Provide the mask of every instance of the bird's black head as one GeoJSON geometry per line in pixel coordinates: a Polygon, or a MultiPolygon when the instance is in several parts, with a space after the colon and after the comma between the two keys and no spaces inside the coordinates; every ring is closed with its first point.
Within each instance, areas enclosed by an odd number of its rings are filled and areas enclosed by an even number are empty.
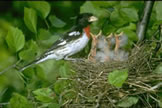
{"type": "Polygon", "coordinates": [[[76,25],[83,27],[86,27],[93,22],[97,20],[99,20],[94,16],[92,15],[94,14],[88,13],[83,13],[79,15],[76,20],[76,25]]]}

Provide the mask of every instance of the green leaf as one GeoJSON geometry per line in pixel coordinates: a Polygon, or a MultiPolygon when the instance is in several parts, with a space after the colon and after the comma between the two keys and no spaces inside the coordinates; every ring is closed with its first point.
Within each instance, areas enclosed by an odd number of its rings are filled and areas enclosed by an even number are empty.
{"type": "Polygon", "coordinates": [[[136,24],[132,23],[131,23],[127,26],[125,26],[119,29],[123,30],[129,30],[136,31],[136,24]]]}
{"type": "Polygon", "coordinates": [[[129,21],[130,22],[134,22],[138,21],[138,13],[136,9],[132,8],[121,8],[119,12],[120,12],[120,13],[124,19],[129,21]]]}
{"type": "Polygon", "coordinates": [[[128,29],[122,28],[120,29],[116,32],[120,32],[119,33],[123,31],[125,35],[126,34],[128,36],[129,40],[133,41],[137,41],[138,39],[138,38],[135,31],[130,30],[128,29]]]}
{"type": "Polygon", "coordinates": [[[127,97],[116,105],[119,107],[122,107],[127,108],[125,107],[130,107],[138,102],[139,99],[136,97],[127,97]]]}
{"type": "Polygon", "coordinates": [[[108,11],[105,9],[97,7],[93,4],[94,3],[90,1],[86,1],[80,8],[80,13],[92,13],[98,17],[108,17],[109,15],[109,11],[108,11]]]}
{"type": "Polygon", "coordinates": [[[59,38],[60,40],[60,36],[56,35],[53,35],[48,38],[50,39],[44,40],[40,40],[41,44],[42,44],[48,47],[52,47],[50,46],[53,45],[53,43],[57,41],[59,38]]]}
{"type": "Polygon", "coordinates": [[[32,79],[34,77],[35,73],[33,68],[28,68],[23,71],[24,76],[25,76],[30,79],[32,79]]]}
{"type": "Polygon", "coordinates": [[[92,2],[95,6],[100,7],[112,7],[119,4],[121,2],[117,1],[94,1],[92,2]]]}
{"type": "Polygon", "coordinates": [[[37,33],[37,18],[36,11],[35,10],[31,8],[26,8],[25,6],[24,11],[24,21],[29,30],[34,33],[37,33]]]}
{"type": "Polygon", "coordinates": [[[12,27],[10,27],[10,28],[7,35],[6,40],[9,47],[9,48],[15,52],[17,52],[23,48],[25,43],[25,38],[23,33],[20,29],[12,27]]]}
{"type": "Polygon", "coordinates": [[[96,10],[93,5],[91,1],[86,1],[80,8],[80,13],[91,13],[95,14],[96,12],[96,10]]]}
{"type": "Polygon", "coordinates": [[[11,99],[10,100],[10,104],[11,108],[33,108],[32,104],[26,99],[27,98],[17,93],[14,93],[11,99]]]}
{"type": "Polygon", "coordinates": [[[162,74],[162,63],[161,63],[156,67],[157,68],[153,71],[158,74],[162,74]]]}
{"type": "Polygon", "coordinates": [[[47,30],[42,28],[40,30],[39,28],[38,35],[39,40],[46,40],[50,38],[51,37],[51,33],[47,30]]]}
{"type": "Polygon", "coordinates": [[[31,40],[30,41],[26,43],[27,48],[19,53],[19,56],[21,60],[30,61],[34,60],[36,57],[38,49],[38,47],[35,41],[31,40]]]}
{"type": "Polygon", "coordinates": [[[39,15],[44,19],[47,19],[45,18],[49,15],[51,8],[49,3],[45,1],[28,1],[28,5],[33,8],[37,11],[38,11],[39,15]]]}
{"type": "Polygon", "coordinates": [[[53,91],[49,88],[41,88],[39,89],[38,89],[34,91],[33,90],[33,94],[34,94],[36,99],[42,102],[50,102],[54,99],[54,95],[53,91]]]}
{"type": "Polygon", "coordinates": [[[60,108],[62,106],[56,103],[52,103],[48,105],[48,108],[60,108]]]}
{"type": "Polygon", "coordinates": [[[51,21],[52,26],[59,28],[61,28],[65,26],[67,24],[61,20],[54,15],[50,15],[49,18],[50,23],[51,21]]]}
{"type": "Polygon", "coordinates": [[[121,7],[134,8],[138,10],[143,9],[144,5],[144,1],[132,1],[130,2],[120,1],[120,5],[121,7]]]}
{"type": "Polygon", "coordinates": [[[126,24],[127,22],[128,24],[128,21],[120,15],[119,11],[116,9],[111,13],[110,20],[112,25],[118,27],[120,27],[126,24]]]}
{"type": "Polygon", "coordinates": [[[31,58],[34,59],[33,57],[34,55],[32,49],[27,49],[29,50],[24,50],[19,53],[19,56],[21,60],[26,60],[27,61],[31,59],[31,58]]]}
{"type": "Polygon", "coordinates": [[[46,75],[43,69],[44,68],[39,67],[41,66],[36,66],[36,74],[38,77],[39,78],[42,80],[46,80],[46,75]]]}
{"type": "Polygon", "coordinates": [[[59,68],[59,72],[62,78],[63,77],[68,77],[68,72],[67,74],[68,70],[67,67],[64,65],[59,68]]]}
{"type": "Polygon", "coordinates": [[[155,6],[156,18],[158,20],[162,20],[162,2],[158,1],[157,1],[155,6]]]}
{"type": "Polygon", "coordinates": [[[60,93],[64,92],[64,90],[67,90],[70,84],[70,81],[68,80],[57,80],[54,85],[54,89],[57,94],[61,94],[60,93]]]}
{"type": "Polygon", "coordinates": [[[116,27],[111,24],[106,24],[103,29],[103,33],[108,34],[115,32],[117,29],[116,27]]]}
{"type": "Polygon", "coordinates": [[[124,83],[128,76],[128,69],[125,69],[121,70],[116,70],[110,73],[109,72],[108,78],[108,82],[116,87],[120,88],[121,86],[122,88],[123,83],[124,83]]]}

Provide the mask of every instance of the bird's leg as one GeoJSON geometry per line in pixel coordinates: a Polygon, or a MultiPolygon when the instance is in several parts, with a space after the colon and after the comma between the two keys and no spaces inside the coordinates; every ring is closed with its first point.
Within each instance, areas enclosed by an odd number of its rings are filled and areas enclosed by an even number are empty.
{"type": "Polygon", "coordinates": [[[76,59],[72,58],[70,58],[67,56],[63,59],[69,61],[74,61],[75,63],[76,59]]]}
{"type": "Polygon", "coordinates": [[[85,59],[81,58],[71,58],[68,56],[67,56],[63,59],[65,60],[74,62],[81,61],[85,61],[85,59]]]}

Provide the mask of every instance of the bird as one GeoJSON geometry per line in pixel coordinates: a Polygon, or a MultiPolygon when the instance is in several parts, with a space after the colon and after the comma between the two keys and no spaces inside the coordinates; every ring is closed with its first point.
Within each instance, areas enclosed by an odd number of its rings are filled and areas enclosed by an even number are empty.
{"type": "Polygon", "coordinates": [[[111,61],[114,59],[114,51],[116,43],[116,39],[114,33],[112,33],[106,37],[106,41],[108,42],[109,53],[109,57],[111,61]]]}
{"type": "Polygon", "coordinates": [[[50,59],[61,60],[61,59],[68,60],[76,60],[72,58],[69,57],[81,51],[87,44],[90,39],[90,24],[98,20],[98,18],[91,13],[82,13],[77,16],[75,24],[69,31],[63,34],[61,38],[56,41],[51,47],[44,52],[41,56],[37,58],[33,61],[23,67],[19,69],[19,71],[23,71],[29,67],[35,64],[38,64],[45,61],[50,59]]]}
{"type": "Polygon", "coordinates": [[[89,55],[90,61],[94,61],[97,62],[95,61],[102,62],[107,62],[113,59],[113,51],[115,44],[115,38],[113,34],[112,33],[106,37],[107,36],[103,35],[101,29],[100,32],[96,35],[91,34],[92,36],[92,40],[93,38],[92,43],[91,50],[89,55]]]}
{"type": "Polygon", "coordinates": [[[114,56],[114,60],[119,61],[124,61],[128,59],[129,52],[125,51],[124,48],[127,44],[128,46],[128,38],[126,34],[124,34],[124,32],[119,33],[121,34],[115,34],[115,39],[116,43],[115,41],[116,45],[115,43],[114,56]]]}
{"type": "Polygon", "coordinates": [[[97,37],[97,43],[96,52],[96,56],[95,57],[96,61],[104,62],[109,60],[110,58],[109,59],[109,54],[108,41],[107,43],[106,39],[104,35],[101,35],[97,37]]]}

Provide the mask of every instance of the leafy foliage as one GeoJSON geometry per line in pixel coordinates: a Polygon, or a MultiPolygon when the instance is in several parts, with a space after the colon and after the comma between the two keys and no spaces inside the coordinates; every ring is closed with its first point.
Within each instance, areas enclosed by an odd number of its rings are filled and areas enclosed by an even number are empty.
{"type": "MultiPolygon", "coordinates": [[[[62,34],[71,28],[75,20],[71,20],[80,13],[89,12],[87,13],[92,13],[98,17],[99,21],[92,24],[91,27],[91,32],[97,34],[101,29],[106,37],[111,33],[119,33],[123,31],[128,37],[129,41],[128,48],[131,49],[133,44],[138,40],[136,34],[136,28],[137,24],[141,17],[144,5],[144,1],[132,1],[128,2],[124,1],[83,1],[77,4],[77,3],[70,1],[58,2],[36,1],[10,1],[13,3],[0,3],[8,8],[0,9],[0,71],[13,64],[17,61],[21,60],[20,64],[22,66],[38,57],[40,55],[56,41],[60,36],[62,34]]],[[[34,104],[38,102],[41,103],[36,106],[37,107],[60,108],[63,103],[68,99],[74,99],[77,95],[73,89],[77,88],[76,83],[68,79],[69,78],[76,73],[72,70],[70,66],[67,62],[62,60],[58,61],[53,60],[49,60],[40,64],[27,69],[23,71],[25,78],[26,82],[22,81],[21,75],[16,73],[16,70],[12,69],[5,74],[0,75],[0,102],[5,102],[10,101],[10,107],[15,108],[32,108],[34,104]],[[59,101],[59,97],[62,97],[62,102],[59,101]],[[32,102],[28,101],[32,98],[32,102]]],[[[153,10],[146,37],[150,38],[157,28],[162,22],[162,3],[156,1],[153,10]]],[[[121,88],[128,76],[128,70],[127,69],[123,70],[115,70],[109,74],[107,82],[118,88],[121,88]]],[[[138,97],[130,97],[124,99],[120,102],[118,104],[119,107],[130,107],[138,102],[138,97]]],[[[90,46],[89,44],[85,49],[76,56],[80,57],[84,57],[88,55],[90,46]]],[[[161,64],[154,70],[157,73],[161,74],[161,64]]],[[[161,106],[161,101],[159,101],[159,106],[161,106]]],[[[160,58],[162,53],[159,53],[160,58]]]]}
{"type": "Polygon", "coordinates": [[[26,61],[35,59],[38,49],[38,47],[35,41],[31,40],[27,42],[25,47],[27,47],[19,53],[19,56],[21,60],[26,60],[26,61]]]}
{"type": "Polygon", "coordinates": [[[28,5],[36,10],[40,16],[44,19],[46,19],[46,18],[50,12],[51,8],[49,3],[45,1],[28,1],[28,5]]]}
{"type": "Polygon", "coordinates": [[[37,33],[37,18],[36,11],[35,10],[31,8],[26,8],[25,6],[24,11],[24,21],[29,30],[34,33],[37,33]]]}
{"type": "Polygon", "coordinates": [[[20,29],[12,27],[10,27],[10,28],[7,35],[6,39],[7,43],[11,50],[14,50],[12,51],[17,52],[23,48],[25,43],[25,38],[23,33],[20,29]]]}
{"type": "Polygon", "coordinates": [[[10,107],[13,108],[33,108],[32,104],[27,100],[27,98],[17,93],[14,93],[12,98],[10,100],[10,107]]]}
{"type": "Polygon", "coordinates": [[[52,16],[49,16],[49,19],[52,25],[53,26],[59,28],[61,28],[65,26],[67,24],[55,16],[54,15],[50,15],[52,16]]]}
{"type": "Polygon", "coordinates": [[[153,71],[158,74],[162,74],[162,63],[161,63],[156,67],[157,68],[153,71]]]}
{"type": "Polygon", "coordinates": [[[138,98],[136,97],[129,97],[127,98],[126,98],[120,102],[119,102],[117,106],[125,108],[128,107],[130,107],[138,102],[138,98]]]}
{"type": "Polygon", "coordinates": [[[40,88],[42,89],[38,89],[34,91],[33,92],[37,100],[41,101],[42,102],[51,102],[54,97],[53,98],[53,93],[51,89],[47,88],[40,88]]]}
{"type": "Polygon", "coordinates": [[[111,73],[109,73],[108,78],[108,82],[113,85],[119,88],[122,87],[123,83],[124,83],[128,76],[128,69],[124,69],[122,70],[116,70],[111,73]]]}
{"type": "Polygon", "coordinates": [[[156,6],[155,7],[156,15],[157,13],[156,19],[158,20],[162,20],[162,14],[161,16],[162,8],[162,3],[161,2],[157,2],[156,6]]]}

